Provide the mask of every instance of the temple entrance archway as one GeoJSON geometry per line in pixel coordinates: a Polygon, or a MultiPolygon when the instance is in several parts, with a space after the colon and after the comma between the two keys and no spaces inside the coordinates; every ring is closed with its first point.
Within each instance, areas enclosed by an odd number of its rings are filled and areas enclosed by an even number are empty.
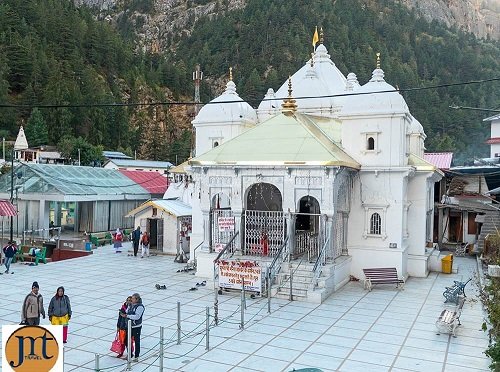
{"type": "Polygon", "coordinates": [[[275,256],[283,244],[286,236],[286,223],[284,214],[282,208],[282,196],[280,190],[275,186],[269,183],[261,183],[251,185],[247,192],[245,202],[244,225],[244,242],[243,246],[244,254],[248,255],[263,256],[275,256]]]}

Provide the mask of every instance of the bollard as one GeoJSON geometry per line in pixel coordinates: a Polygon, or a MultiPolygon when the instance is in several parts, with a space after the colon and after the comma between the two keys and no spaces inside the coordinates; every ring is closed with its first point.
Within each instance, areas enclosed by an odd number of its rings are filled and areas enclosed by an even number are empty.
{"type": "Polygon", "coordinates": [[[214,308],[214,319],[215,325],[218,325],[218,320],[219,322],[218,315],[218,300],[219,290],[216,286],[215,291],[214,308]]]}
{"type": "Polygon", "coordinates": [[[181,317],[180,302],[177,302],[177,345],[180,345],[181,343],[181,317]]]}
{"type": "Polygon", "coordinates": [[[244,305],[244,309],[246,310],[247,309],[246,305],[246,301],[245,286],[244,287],[245,283],[244,277],[241,278],[242,284],[242,297],[243,301],[242,305],[244,305]]]}
{"type": "MultiPolygon", "coordinates": [[[[159,371],[162,372],[163,372],[163,368],[164,350],[164,327],[160,327],[160,343],[159,362],[159,371]]],[[[180,307],[180,303],[178,302],[179,307],[180,307]]]]}
{"type": "Polygon", "coordinates": [[[131,351],[131,346],[132,342],[131,337],[132,339],[131,332],[132,328],[131,325],[131,321],[129,318],[127,321],[127,365],[126,370],[131,370],[131,358],[132,360],[131,351]]]}
{"type": "Polygon", "coordinates": [[[272,313],[271,312],[271,273],[269,273],[267,284],[268,300],[268,314],[272,313]]]}
{"type": "Polygon", "coordinates": [[[291,269],[290,272],[290,293],[289,300],[292,301],[293,301],[292,286],[293,275],[293,271],[291,269]]]}
{"type": "Polygon", "coordinates": [[[244,329],[244,291],[242,291],[241,294],[241,306],[240,304],[241,312],[240,329],[244,329]]]}
{"type": "Polygon", "coordinates": [[[207,351],[210,350],[209,343],[209,320],[210,316],[209,307],[206,307],[206,349],[207,351]]]}
{"type": "Polygon", "coordinates": [[[98,372],[100,371],[99,362],[100,357],[99,354],[95,354],[95,371],[98,372]]]}

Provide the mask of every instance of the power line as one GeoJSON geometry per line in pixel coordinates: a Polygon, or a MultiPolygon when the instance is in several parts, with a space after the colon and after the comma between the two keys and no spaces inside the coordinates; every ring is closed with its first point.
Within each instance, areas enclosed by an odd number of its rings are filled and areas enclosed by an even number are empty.
{"type": "MultiPolygon", "coordinates": [[[[220,104],[241,103],[240,99],[220,102],[208,102],[178,101],[162,101],[142,103],[124,103],[120,102],[116,103],[100,103],[78,104],[0,104],[0,108],[21,108],[25,109],[32,108],[50,109],[59,108],[63,108],[108,107],[139,107],[162,106],[186,106],[201,105],[220,104]]],[[[474,80],[456,83],[441,84],[429,86],[398,89],[392,89],[379,91],[343,93],[330,95],[308,96],[292,97],[296,100],[317,99],[343,97],[374,94],[391,93],[411,92],[460,86],[475,84],[479,84],[496,81],[500,81],[500,77],[490,78],[491,79],[474,80]]],[[[249,100],[248,103],[258,103],[268,101],[279,101],[284,100],[289,97],[277,97],[258,100],[249,100]]]]}
{"type": "Polygon", "coordinates": [[[493,109],[479,108],[464,106],[448,106],[448,107],[453,109],[470,110],[478,111],[495,112],[500,112],[500,109],[493,109]]]}

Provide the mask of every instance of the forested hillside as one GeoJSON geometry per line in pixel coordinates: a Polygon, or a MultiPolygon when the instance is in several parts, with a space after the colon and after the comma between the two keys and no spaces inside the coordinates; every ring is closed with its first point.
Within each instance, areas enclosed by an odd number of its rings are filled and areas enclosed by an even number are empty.
{"type": "MultiPolygon", "coordinates": [[[[105,17],[84,6],[76,8],[71,0],[3,0],[0,4],[0,104],[25,105],[21,107],[0,107],[0,135],[14,140],[19,124],[24,123],[39,143],[44,143],[44,134],[49,144],[63,143],[70,154],[87,142],[111,150],[137,151],[144,158],[179,161],[188,157],[190,137],[188,109],[184,106],[99,106],[99,104],[119,103],[130,104],[192,99],[193,91],[191,72],[198,62],[207,77],[202,86],[202,100],[206,101],[220,94],[228,69],[232,65],[239,95],[256,107],[268,87],[277,88],[308,59],[312,50],[311,39],[315,25],[322,26],[325,32],[325,43],[334,61],[343,73],[355,72],[362,84],[368,80],[375,65],[375,53],[380,51],[387,82],[400,88],[414,88],[500,77],[500,46],[498,42],[479,40],[469,34],[420,19],[405,7],[388,0],[326,0],[304,1],[253,0],[231,11],[229,1],[220,0],[213,13],[193,19],[194,28],[180,31],[177,37],[169,38],[164,53],[150,45],[139,45],[133,29],[140,29],[148,20],[147,15],[159,11],[152,0],[123,0],[115,17],[105,17]],[[70,105],[66,107],[41,108],[32,114],[32,105],[70,105]],[[41,128],[47,127],[47,136],[41,128]]],[[[492,113],[469,110],[452,110],[449,105],[496,109],[500,106],[500,82],[494,82],[408,92],[403,93],[413,114],[424,126],[427,136],[426,146],[429,151],[454,150],[460,161],[470,156],[485,156],[488,148],[482,144],[489,135],[489,126],[481,121],[492,113]]],[[[189,0],[189,9],[206,6],[207,0],[189,0]]]]}
{"type": "MultiPolygon", "coordinates": [[[[0,107],[0,137],[14,140],[20,124],[25,123],[30,145],[51,144],[62,144],[68,155],[75,157],[78,148],[98,145],[107,149],[120,149],[132,154],[136,149],[139,156],[154,159],[175,159],[176,154],[184,159],[189,153],[189,131],[177,130],[178,123],[167,106],[121,107],[98,106],[103,104],[122,103],[142,103],[167,101],[171,94],[165,81],[171,77],[161,73],[163,63],[152,63],[160,57],[138,51],[130,40],[125,40],[109,22],[95,20],[88,8],[76,8],[70,0],[3,0],[0,4],[0,104],[27,105],[14,108],[0,107]],[[42,108],[33,115],[30,105],[70,105],[66,107],[42,108]],[[33,122],[39,127],[47,127],[47,134],[38,135],[33,122]]],[[[176,74],[176,79],[189,77],[187,73],[176,74]]],[[[185,114],[175,116],[182,119],[185,114]]]]}

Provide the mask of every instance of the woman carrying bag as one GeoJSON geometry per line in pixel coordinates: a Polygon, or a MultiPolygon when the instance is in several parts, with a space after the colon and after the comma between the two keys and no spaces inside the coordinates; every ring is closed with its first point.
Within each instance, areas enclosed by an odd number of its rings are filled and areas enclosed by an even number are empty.
{"type": "Polygon", "coordinates": [[[55,296],[51,300],[48,309],[48,313],[49,319],[52,325],[63,325],[63,343],[67,343],[68,329],[68,324],[72,314],[70,301],[68,296],[64,294],[64,287],[61,286],[57,288],[55,296]]]}
{"type": "MultiPolygon", "coordinates": [[[[117,322],[117,336],[115,340],[112,345],[111,351],[116,352],[118,358],[122,357],[127,346],[127,320],[120,315],[122,314],[126,314],[130,308],[132,303],[132,296],[129,296],[124,303],[120,309],[117,322]],[[120,345],[115,345],[117,340],[120,345]]],[[[131,352],[133,352],[133,338],[132,343],[131,352]]]]}

